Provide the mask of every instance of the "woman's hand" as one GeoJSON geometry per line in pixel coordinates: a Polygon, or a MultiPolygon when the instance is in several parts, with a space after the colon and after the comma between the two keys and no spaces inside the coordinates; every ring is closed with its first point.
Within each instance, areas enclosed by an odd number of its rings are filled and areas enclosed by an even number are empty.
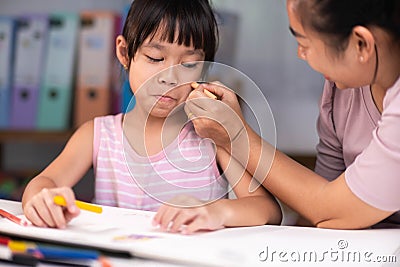
{"type": "Polygon", "coordinates": [[[161,230],[175,233],[180,232],[183,234],[191,234],[200,230],[215,230],[224,228],[224,211],[221,209],[219,203],[224,200],[217,201],[210,204],[209,203],[205,203],[191,196],[180,196],[171,200],[171,204],[161,206],[157,213],[153,219],[153,226],[159,226],[161,230]]]}
{"type": "Polygon", "coordinates": [[[37,194],[30,199],[24,206],[24,213],[28,220],[32,222],[35,225],[41,227],[46,227],[65,228],[68,222],[72,220],[75,217],[79,215],[80,211],[75,205],[75,198],[74,193],[71,188],[67,187],[63,187],[59,188],[54,188],[50,189],[44,188],[37,194]],[[59,195],[64,197],[67,203],[67,207],[62,207],[55,204],[53,199],[55,195],[59,195]]]}
{"type": "Polygon", "coordinates": [[[219,146],[230,152],[232,143],[245,128],[243,116],[240,107],[236,94],[232,91],[218,82],[214,82],[212,83],[202,84],[193,91],[191,93],[186,101],[185,110],[188,116],[193,122],[197,134],[201,137],[206,138],[210,138],[219,146]],[[219,100],[210,99],[204,92],[204,88],[217,96],[219,100]]]}

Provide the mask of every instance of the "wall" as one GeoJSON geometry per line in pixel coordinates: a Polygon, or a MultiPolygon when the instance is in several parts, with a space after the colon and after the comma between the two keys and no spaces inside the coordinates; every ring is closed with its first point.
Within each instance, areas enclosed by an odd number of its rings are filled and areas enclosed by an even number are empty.
{"type": "MultiPolygon", "coordinates": [[[[323,83],[322,77],[310,69],[307,65],[296,57],[296,42],[289,32],[284,0],[250,0],[246,1],[228,0],[213,0],[214,5],[217,9],[226,10],[237,14],[239,19],[235,49],[235,54],[232,59],[232,66],[248,75],[259,87],[268,100],[273,113],[277,129],[277,140],[278,148],[291,154],[313,154],[317,139],[315,128],[315,123],[318,111],[317,106],[323,83]]],[[[54,11],[76,11],[93,8],[120,11],[130,0],[34,0],[30,1],[22,0],[0,0],[0,15],[15,15],[26,12],[33,13],[46,13],[54,11]]],[[[53,147],[45,148],[41,145],[25,144],[19,146],[5,147],[5,165],[14,168],[23,165],[37,165],[42,166],[59,153],[60,147],[53,147]]]]}
{"type": "Polygon", "coordinates": [[[291,154],[315,154],[315,146],[318,141],[315,126],[318,113],[318,101],[322,91],[323,79],[321,75],[315,72],[304,62],[297,58],[297,48],[295,39],[291,36],[286,12],[286,0],[250,0],[246,1],[226,0],[213,0],[214,5],[217,9],[221,8],[238,14],[240,22],[237,37],[236,53],[233,67],[247,74],[258,86],[266,97],[274,115],[277,131],[277,144],[278,148],[291,154]]]}

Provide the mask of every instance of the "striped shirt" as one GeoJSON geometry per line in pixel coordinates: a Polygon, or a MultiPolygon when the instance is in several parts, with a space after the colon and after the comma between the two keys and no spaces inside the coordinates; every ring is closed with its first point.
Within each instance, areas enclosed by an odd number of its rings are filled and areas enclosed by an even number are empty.
{"type": "Polygon", "coordinates": [[[178,195],[189,195],[204,201],[210,201],[226,197],[228,183],[219,173],[215,157],[215,149],[211,141],[200,138],[195,132],[192,123],[186,124],[176,139],[162,151],[155,155],[144,157],[137,154],[124,137],[122,126],[122,114],[94,118],[94,139],[93,162],[95,177],[95,202],[99,204],[104,205],[145,210],[156,211],[162,203],[168,203],[169,200],[178,195]]]}

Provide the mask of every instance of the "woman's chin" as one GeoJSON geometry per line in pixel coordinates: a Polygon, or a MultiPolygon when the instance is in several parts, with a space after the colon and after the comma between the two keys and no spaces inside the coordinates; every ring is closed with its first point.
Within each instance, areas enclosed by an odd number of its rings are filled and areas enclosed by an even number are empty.
{"type": "Polygon", "coordinates": [[[335,82],[335,84],[336,88],[341,89],[347,89],[351,87],[347,86],[346,85],[341,83],[335,82]]]}

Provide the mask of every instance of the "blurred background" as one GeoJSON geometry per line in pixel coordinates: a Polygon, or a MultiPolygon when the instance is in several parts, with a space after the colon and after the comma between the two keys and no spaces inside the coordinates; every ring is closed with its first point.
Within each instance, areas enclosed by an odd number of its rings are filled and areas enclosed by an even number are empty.
{"type": "MultiPolygon", "coordinates": [[[[120,66],[116,63],[113,49],[115,36],[119,32],[131,0],[0,0],[0,198],[19,199],[25,183],[53,160],[60,152],[76,126],[93,116],[121,112],[126,106],[126,102],[130,97],[120,66]],[[90,112],[96,110],[96,114],[90,112]]],[[[276,124],[277,147],[308,167],[313,168],[317,138],[315,127],[318,111],[318,103],[323,85],[323,77],[314,71],[304,62],[298,59],[295,39],[290,35],[284,0],[250,0],[246,1],[228,0],[213,0],[220,29],[220,48],[215,61],[232,66],[247,75],[261,89],[271,108],[276,124]]],[[[75,188],[79,199],[90,200],[93,194],[93,173],[89,173],[75,188]]]]}

